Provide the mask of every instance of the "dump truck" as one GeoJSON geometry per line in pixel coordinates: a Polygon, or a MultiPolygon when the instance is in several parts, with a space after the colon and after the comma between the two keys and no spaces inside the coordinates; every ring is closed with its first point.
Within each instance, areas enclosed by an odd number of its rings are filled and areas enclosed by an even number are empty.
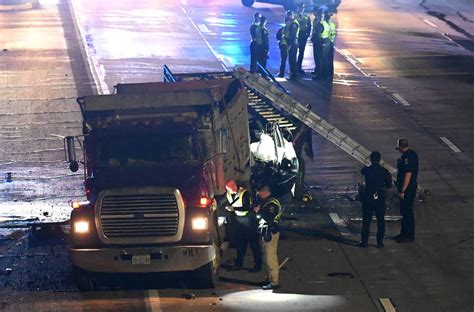
{"type": "MultiPolygon", "coordinates": [[[[73,209],[70,220],[72,246],[69,251],[74,269],[74,279],[79,290],[93,290],[97,285],[94,277],[97,272],[121,273],[136,273],[189,271],[190,279],[201,287],[214,287],[218,278],[220,259],[229,246],[225,218],[220,215],[219,196],[225,193],[225,180],[234,179],[244,187],[251,188],[251,168],[266,161],[255,159],[250,151],[252,118],[249,114],[249,94],[241,80],[228,75],[224,78],[129,84],[117,84],[115,94],[85,96],[77,99],[83,116],[83,135],[64,137],[66,159],[73,173],[83,164],[86,201],[72,203],[73,209]],[[82,151],[81,157],[76,156],[76,149],[82,151]]],[[[293,151],[269,162],[277,169],[285,162],[286,178],[297,171],[297,161],[293,151]]],[[[280,136],[280,145],[292,150],[292,144],[280,136]]],[[[280,133],[269,131],[270,138],[280,133]]],[[[262,173],[266,170],[255,170],[262,173]]]]}

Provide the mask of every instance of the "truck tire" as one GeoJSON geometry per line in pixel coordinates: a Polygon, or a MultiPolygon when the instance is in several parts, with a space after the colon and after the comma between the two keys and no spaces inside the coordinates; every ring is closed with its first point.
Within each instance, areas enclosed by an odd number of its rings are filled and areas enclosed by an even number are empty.
{"type": "Polygon", "coordinates": [[[297,6],[297,1],[295,0],[286,0],[283,5],[284,9],[287,10],[295,10],[297,6]]]}
{"type": "Polygon", "coordinates": [[[255,0],[242,0],[242,4],[247,7],[252,7],[255,2],[255,0]]]}
{"type": "Polygon", "coordinates": [[[220,256],[219,249],[215,245],[216,251],[216,258],[212,261],[201,267],[195,270],[192,275],[192,279],[191,283],[194,287],[199,288],[203,288],[207,289],[212,288],[216,288],[218,284],[219,278],[220,256]]]}
{"type": "Polygon", "coordinates": [[[80,268],[74,266],[73,269],[73,273],[74,281],[78,290],[82,292],[92,291],[96,289],[95,282],[94,282],[92,274],[89,272],[80,268]]]}

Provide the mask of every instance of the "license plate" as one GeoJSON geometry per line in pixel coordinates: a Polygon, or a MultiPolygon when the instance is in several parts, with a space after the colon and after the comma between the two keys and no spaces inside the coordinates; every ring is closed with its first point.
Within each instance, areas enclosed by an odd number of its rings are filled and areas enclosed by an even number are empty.
{"type": "Polygon", "coordinates": [[[136,255],[132,256],[132,264],[135,265],[148,265],[152,262],[151,261],[150,255],[136,255]]]}

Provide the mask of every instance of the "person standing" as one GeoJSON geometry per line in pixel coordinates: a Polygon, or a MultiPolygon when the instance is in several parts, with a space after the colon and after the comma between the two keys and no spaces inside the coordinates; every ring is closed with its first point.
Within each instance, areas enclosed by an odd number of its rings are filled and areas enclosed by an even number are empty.
{"type": "Polygon", "coordinates": [[[250,246],[254,260],[254,267],[249,270],[251,273],[261,271],[262,265],[262,259],[257,230],[257,221],[255,213],[251,209],[251,198],[249,193],[244,187],[238,187],[235,180],[228,180],[225,185],[226,189],[226,209],[231,212],[234,212],[236,217],[236,229],[237,255],[233,267],[229,270],[234,271],[243,270],[243,263],[248,244],[250,246]]]}
{"type": "Polygon", "coordinates": [[[260,28],[262,41],[262,45],[260,47],[259,56],[258,61],[263,68],[266,68],[267,64],[269,49],[269,32],[266,26],[267,24],[267,18],[263,15],[260,19],[260,28]]]}
{"type": "Polygon", "coordinates": [[[302,68],[302,64],[304,57],[305,48],[307,43],[308,38],[311,33],[311,21],[309,16],[305,12],[305,4],[301,2],[298,5],[298,11],[296,15],[296,19],[299,25],[298,42],[297,70],[299,74],[305,74],[302,68]]]}
{"type": "Polygon", "coordinates": [[[413,205],[416,197],[419,162],[418,156],[416,152],[410,148],[407,138],[402,138],[398,140],[396,149],[401,153],[401,157],[397,160],[397,178],[396,185],[398,190],[401,219],[401,229],[400,233],[394,237],[398,243],[409,242],[413,242],[415,238],[415,221],[413,205]]]}
{"type": "Polygon", "coordinates": [[[272,194],[270,187],[268,185],[264,185],[259,189],[258,194],[259,199],[262,201],[262,204],[254,207],[254,211],[261,216],[260,227],[262,234],[262,242],[263,246],[265,263],[269,280],[269,284],[264,285],[262,289],[266,290],[277,289],[280,287],[279,278],[279,269],[280,271],[278,256],[277,252],[278,242],[280,236],[279,227],[279,223],[282,213],[282,208],[280,202],[275,198],[271,196],[272,194]]]}
{"type": "Polygon", "coordinates": [[[321,35],[321,47],[322,47],[321,51],[322,55],[321,56],[321,69],[320,73],[322,77],[327,77],[330,70],[330,65],[329,65],[331,49],[330,37],[331,27],[329,23],[330,17],[329,12],[323,12],[321,24],[323,28],[321,35]]]}
{"type": "Polygon", "coordinates": [[[313,23],[311,40],[313,44],[313,54],[315,66],[314,74],[312,79],[317,79],[322,73],[322,48],[323,50],[322,41],[322,34],[324,30],[324,26],[321,23],[322,19],[322,15],[319,10],[315,10],[313,14],[314,14],[314,19],[313,23]]]}
{"type": "Polygon", "coordinates": [[[285,27],[284,34],[285,38],[288,48],[288,57],[290,68],[290,74],[289,79],[297,79],[297,59],[298,43],[299,25],[295,18],[293,11],[287,11],[287,15],[288,21],[285,27]]]}
{"type": "Polygon", "coordinates": [[[328,72],[327,74],[332,77],[334,73],[334,56],[335,40],[337,32],[336,26],[335,24],[330,17],[329,13],[326,14],[329,16],[328,24],[329,26],[329,51],[328,68],[328,72]]]}
{"type": "Polygon", "coordinates": [[[285,35],[285,30],[286,26],[289,22],[289,18],[285,18],[285,26],[281,27],[278,31],[276,35],[276,39],[277,39],[279,43],[280,55],[281,59],[280,63],[280,67],[278,75],[278,77],[283,78],[285,75],[286,64],[288,55],[288,47],[285,35]]]}
{"type": "Polygon", "coordinates": [[[380,165],[381,155],[378,151],[373,151],[370,156],[371,165],[362,169],[361,173],[365,178],[365,191],[362,198],[363,220],[363,224],[361,234],[361,240],[357,246],[364,248],[368,246],[368,242],[370,226],[373,214],[375,213],[377,220],[377,247],[380,248],[384,247],[383,240],[385,233],[385,224],[384,220],[385,214],[385,201],[386,197],[385,190],[391,188],[392,182],[390,173],[380,165]]]}
{"type": "Polygon", "coordinates": [[[251,60],[250,69],[251,72],[254,73],[256,72],[259,49],[260,47],[261,49],[262,41],[262,40],[260,28],[260,22],[261,14],[257,12],[254,15],[254,21],[250,27],[251,40],[250,47],[251,60]]]}

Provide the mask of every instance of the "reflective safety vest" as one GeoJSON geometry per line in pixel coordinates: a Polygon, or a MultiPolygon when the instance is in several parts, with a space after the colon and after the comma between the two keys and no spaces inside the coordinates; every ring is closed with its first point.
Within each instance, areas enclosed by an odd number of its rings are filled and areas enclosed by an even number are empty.
{"type": "Polygon", "coordinates": [[[285,25],[283,35],[285,39],[286,44],[292,45],[293,44],[297,42],[299,31],[299,25],[298,21],[294,20],[290,25],[285,25]],[[291,37],[291,28],[294,27],[295,23],[297,27],[295,37],[295,42],[289,42],[289,41],[291,37]]]}
{"type": "Polygon", "coordinates": [[[236,198],[235,202],[230,192],[226,192],[227,199],[229,203],[233,207],[235,212],[237,216],[245,216],[250,212],[248,211],[240,211],[243,206],[243,199],[244,195],[247,191],[246,189],[241,187],[236,194],[234,198],[236,198]]]}
{"type": "MultiPolygon", "coordinates": [[[[262,26],[258,23],[253,23],[251,27],[251,29],[254,29],[255,33],[255,40],[258,45],[262,45],[263,43],[261,27],[262,26]]],[[[252,40],[254,39],[252,36],[252,40]]]]}
{"type": "MultiPolygon", "coordinates": [[[[270,204],[274,204],[278,208],[278,212],[277,213],[273,219],[274,222],[278,224],[281,218],[282,212],[282,208],[280,202],[275,198],[268,198],[263,205],[262,210],[264,212],[266,207],[270,204]]],[[[268,221],[270,220],[265,220],[268,221]]]]}
{"type": "Polygon", "coordinates": [[[299,24],[299,33],[302,34],[306,35],[308,22],[310,17],[303,13],[302,14],[298,13],[296,16],[296,19],[299,24]]]}
{"type": "Polygon", "coordinates": [[[329,23],[326,21],[325,20],[321,21],[321,25],[322,24],[324,28],[322,33],[321,34],[321,39],[328,39],[330,37],[330,33],[331,29],[329,23]]]}
{"type": "Polygon", "coordinates": [[[336,26],[334,22],[330,21],[329,22],[328,24],[330,29],[329,34],[329,38],[332,43],[334,43],[336,35],[336,26]]]}

